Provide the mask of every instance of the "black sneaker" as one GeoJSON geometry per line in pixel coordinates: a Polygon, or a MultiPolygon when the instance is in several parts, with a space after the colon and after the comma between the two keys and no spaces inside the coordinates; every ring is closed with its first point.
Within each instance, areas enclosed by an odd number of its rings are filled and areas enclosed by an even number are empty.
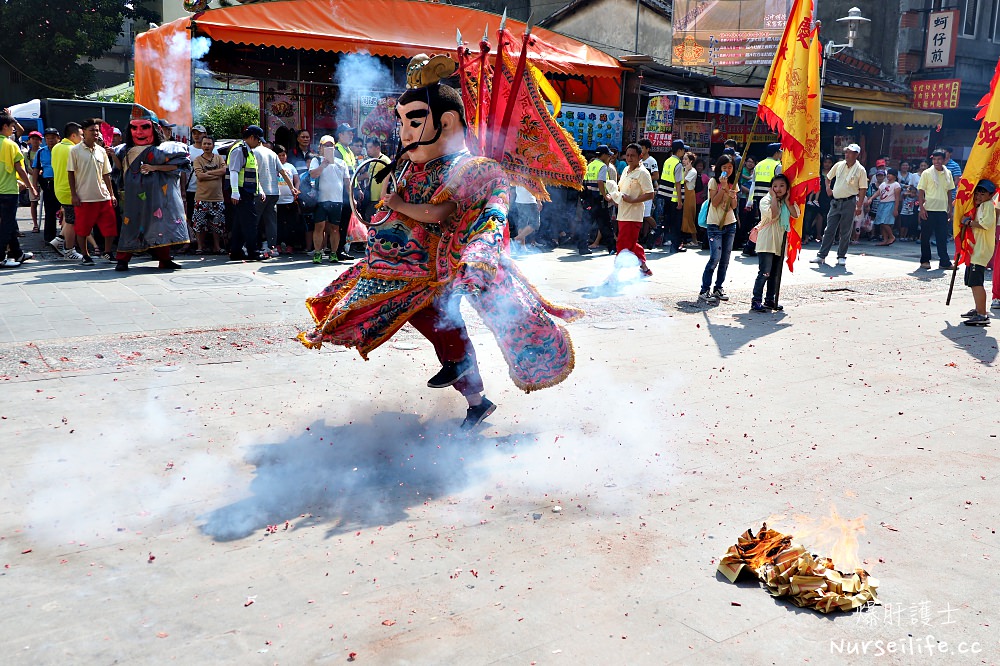
{"type": "Polygon", "coordinates": [[[464,360],[457,362],[444,362],[440,371],[427,382],[427,386],[431,388],[443,388],[452,386],[471,371],[471,364],[464,360]]]}
{"type": "Polygon", "coordinates": [[[962,318],[967,318],[965,319],[976,317],[978,316],[978,311],[977,313],[976,309],[971,309],[971,310],[961,315],[962,318]]]}
{"type": "Polygon", "coordinates": [[[763,304],[764,308],[774,311],[783,311],[783,306],[766,300],[763,304]]]}
{"type": "Polygon", "coordinates": [[[490,401],[484,396],[480,405],[468,408],[466,416],[460,427],[464,430],[470,429],[477,426],[495,411],[496,405],[490,401]]]}
{"type": "Polygon", "coordinates": [[[975,316],[966,319],[963,323],[964,325],[981,327],[982,326],[990,326],[990,319],[989,315],[981,315],[977,313],[975,316]]]}
{"type": "Polygon", "coordinates": [[[338,252],[336,255],[337,259],[341,261],[354,261],[358,258],[348,253],[344,252],[338,252]]]}
{"type": "Polygon", "coordinates": [[[722,288],[717,288],[711,293],[715,298],[720,301],[728,301],[729,297],[722,288]]]}
{"type": "Polygon", "coordinates": [[[582,248],[578,250],[579,255],[589,255],[593,254],[593,251],[589,248],[582,248]]]}
{"type": "Polygon", "coordinates": [[[129,270],[129,261],[124,261],[118,260],[114,270],[120,272],[129,270]]]}
{"type": "Polygon", "coordinates": [[[758,301],[752,300],[751,304],[751,308],[750,308],[752,312],[770,312],[770,308],[763,305],[758,301]]]}
{"type": "Polygon", "coordinates": [[[81,264],[85,266],[93,266],[96,264],[91,256],[87,256],[82,259],[82,260],[81,264]]]}

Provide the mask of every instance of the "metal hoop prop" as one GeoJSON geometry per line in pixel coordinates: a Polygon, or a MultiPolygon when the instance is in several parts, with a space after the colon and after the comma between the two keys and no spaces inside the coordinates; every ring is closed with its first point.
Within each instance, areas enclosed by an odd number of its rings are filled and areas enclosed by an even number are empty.
{"type": "MultiPolygon", "coordinates": [[[[355,193],[358,189],[358,179],[367,169],[370,178],[371,173],[374,169],[374,165],[379,165],[386,166],[386,164],[380,160],[373,158],[368,158],[359,163],[351,180],[351,184],[350,203],[352,212],[367,226],[380,226],[388,216],[382,216],[382,219],[376,222],[377,214],[373,214],[371,220],[365,219],[359,207],[359,203],[356,198],[355,193]]],[[[395,173],[390,173],[385,181],[383,181],[383,193],[395,192],[398,188],[398,181],[395,173]]],[[[368,197],[368,191],[363,191],[363,196],[368,197]]],[[[381,210],[377,205],[376,213],[381,210]]]]}

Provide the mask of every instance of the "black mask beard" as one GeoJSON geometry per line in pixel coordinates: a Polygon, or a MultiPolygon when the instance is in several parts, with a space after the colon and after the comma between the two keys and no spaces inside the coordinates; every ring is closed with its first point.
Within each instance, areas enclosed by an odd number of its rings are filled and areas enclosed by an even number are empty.
{"type": "Polygon", "coordinates": [[[394,173],[404,154],[417,147],[434,144],[439,140],[443,129],[443,123],[438,125],[435,135],[431,139],[420,141],[415,141],[408,145],[400,147],[395,157],[387,166],[387,168],[381,170],[374,177],[375,182],[381,185],[390,173],[394,173]]]}

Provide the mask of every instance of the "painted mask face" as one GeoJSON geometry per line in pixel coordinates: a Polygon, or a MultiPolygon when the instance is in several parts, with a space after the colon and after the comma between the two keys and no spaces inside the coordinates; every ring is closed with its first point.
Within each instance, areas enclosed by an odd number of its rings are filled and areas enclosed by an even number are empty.
{"type": "MultiPolygon", "coordinates": [[[[401,140],[404,146],[414,142],[430,140],[435,136],[436,131],[433,125],[430,110],[427,103],[416,101],[403,105],[397,105],[396,109],[398,118],[401,123],[399,130],[401,140]]],[[[439,156],[442,152],[439,146],[440,140],[428,146],[419,146],[409,151],[407,157],[417,163],[424,163],[439,156]]]]}
{"type": "Polygon", "coordinates": [[[130,130],[132,133],[133,143],[136,145],[151,145],[153,142],[153,134],[152,121],[145,119],[135,119],[130,122],[130,130]]]}

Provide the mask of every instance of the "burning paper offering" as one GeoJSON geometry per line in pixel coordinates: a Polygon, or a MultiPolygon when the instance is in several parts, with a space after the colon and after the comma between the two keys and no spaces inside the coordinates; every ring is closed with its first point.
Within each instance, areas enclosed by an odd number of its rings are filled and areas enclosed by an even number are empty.
{"type": "Polygon", "coordinates": [[[831,558],[810,554],[803,546],[793,543],[793,537],[770,529],[765,522],[756,535],[748,529],[727,552],[717,568],[731,582],[735,582],[744,568],[749,569],[768,589],[772,596],[787,596],[796,606],[810,608],[826,613],[836,610],[851,611],[870,603],[879,604],[876,592],[879,582],[860,567],[849,574],[839,571],[831,558]]]}

